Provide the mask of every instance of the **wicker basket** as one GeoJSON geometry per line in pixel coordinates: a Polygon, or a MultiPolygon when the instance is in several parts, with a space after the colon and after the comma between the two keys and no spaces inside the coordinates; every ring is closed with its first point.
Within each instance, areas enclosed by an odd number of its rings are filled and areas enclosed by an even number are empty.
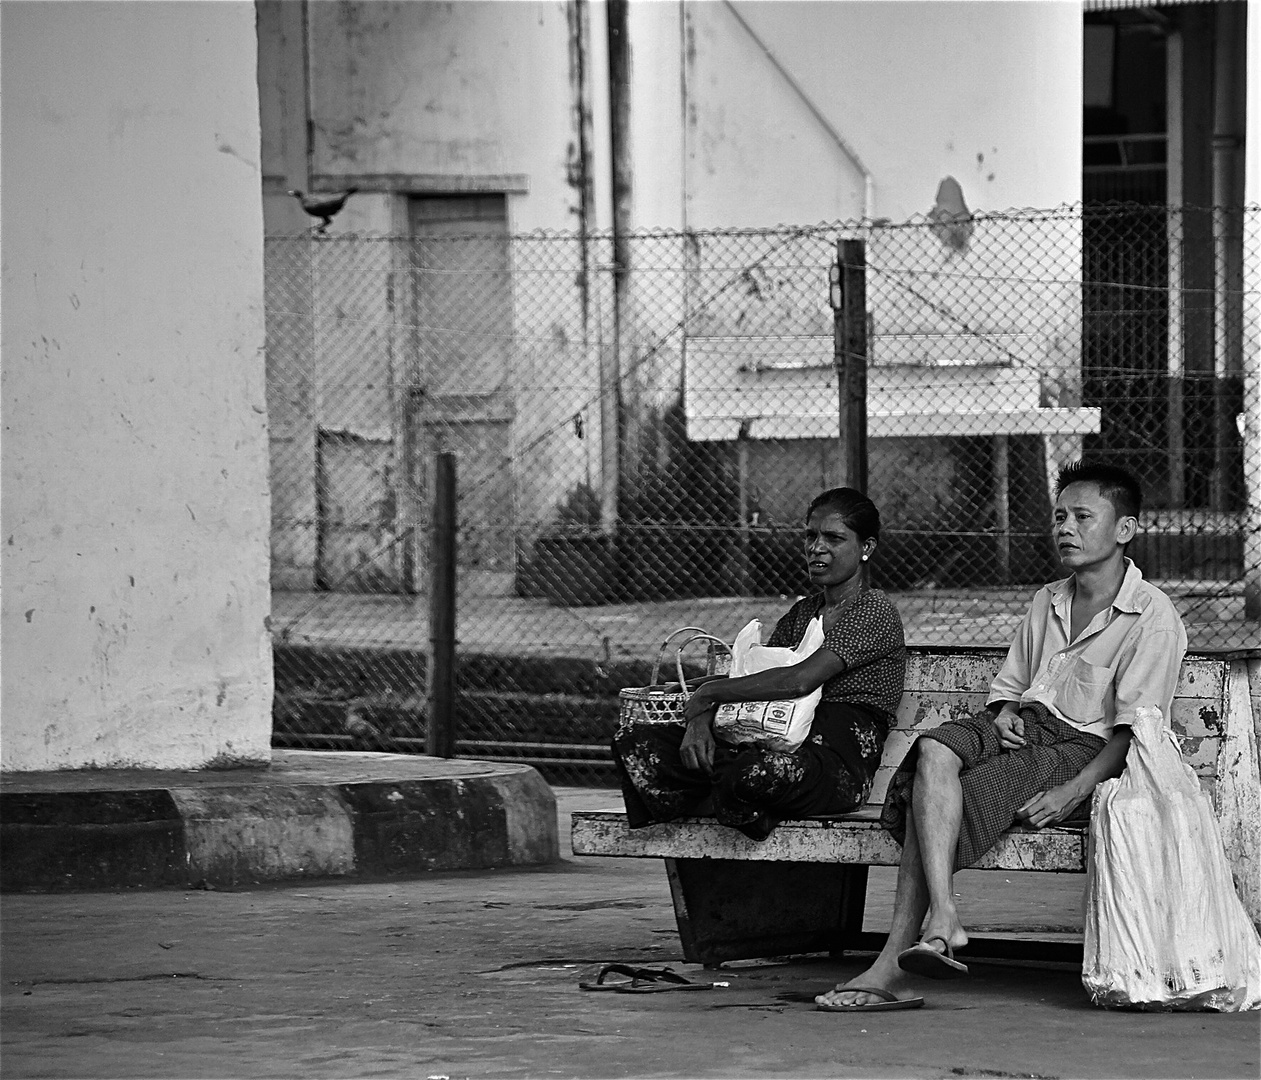
{"type": "Polygon", "coordinates": [[[684,723],[684,710],[691,693],[688,688],[682,660],[683,649],[699,639],[709,641],[707,653],[707,675],[718,674],[718,653],[715,646],[721,646],[727,653],[730,661],[731,649],[726,643],[697,627],[685,627],[673,632],[663,642],[653,667],[650,686],[624,688],[619,693],[620,704],[619,725],[631,723],[684,723]],[[667,649],[671,641],[685,632],[691,632],[691,636],[675,648],[677,682],[681,690],[666,689],[672,684],[660,684],[660,669],[667,649]]]}

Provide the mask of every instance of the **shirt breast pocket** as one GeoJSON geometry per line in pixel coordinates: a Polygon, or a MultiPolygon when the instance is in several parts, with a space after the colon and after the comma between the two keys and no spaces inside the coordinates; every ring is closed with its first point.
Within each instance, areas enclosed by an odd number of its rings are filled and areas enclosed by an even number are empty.
{"type": "Polygon", "coordinates": [[[1057,695],[1057,703],[1065,714],[1082,723],[1089,723],[1104,718],[1106,711],[1104,701],[1112,686],[1112,673],[1110,668],[1098,666],[1079,659],[1068,672],[1057,695]]]}

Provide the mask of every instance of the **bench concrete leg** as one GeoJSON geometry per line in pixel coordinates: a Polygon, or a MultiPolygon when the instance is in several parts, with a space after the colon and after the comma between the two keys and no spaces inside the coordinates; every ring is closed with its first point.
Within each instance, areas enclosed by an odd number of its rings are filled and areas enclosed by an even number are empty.
{"type": "Polygon", "coordinates": [[[861,931],[867,879],[867,866],[710,859],[665,859],[685,959],[712,967],[729,960],[825,951],[838,956],[861,931]]]}
{"type": "Polygon", "coordinates": [[[831,954],[839,958],[845,950],[855,948],[862,933],[868,877],[868,867],[864,865],[846,865],[839,910],[840,938],[836,946],[832,947],[831,954]]]}

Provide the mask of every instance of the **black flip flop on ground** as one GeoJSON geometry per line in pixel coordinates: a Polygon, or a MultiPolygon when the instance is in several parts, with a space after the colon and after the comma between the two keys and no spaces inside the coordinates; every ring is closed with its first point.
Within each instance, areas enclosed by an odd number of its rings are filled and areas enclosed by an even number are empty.
{"type": "Polygon", "coordinates": [[[629,985],[620,986],[619,991],[625,993],[655,993],[697,990],[713,990],[713,984],[709,982],[696,983],[669,969],[645,973],[652,977],[636,976],[629,985]]]}
{"type": "Polygon", "coordinates": [[[949,943],[940,937],[927,938],[898,955],[898,965],[903,970],[926,977],[940,980],[957,978],[968,975],[968,966],[954,959],[953,950],[949,943]],[[933,948],[927,943],[931,941],[941,941],[943,948],[943,952],[933,948]]]}
{"type": "Polygon", "coordinates": [[[579,989],[591,991],[615,991],[630,985],[632,981],[638,977],[651,977],[654,973],[653,969],[637,968],[617,963],[603,965],[594,981],[580,981],[579,989]],[[606,981],[609,975],[623,976],[612,981],[606,981]]]}
{"type": "Polygon", "coordinates": [[[616,963],[602,966],[595,981],[584,981],[579,983],[579,989],[593,991],[614,991],[642,993],[689,989],[713,989],[710,983],[694,983],[668,968],[638,968],[616,963]],[[608,975],[623,976],[609,982],[608,975]]]}

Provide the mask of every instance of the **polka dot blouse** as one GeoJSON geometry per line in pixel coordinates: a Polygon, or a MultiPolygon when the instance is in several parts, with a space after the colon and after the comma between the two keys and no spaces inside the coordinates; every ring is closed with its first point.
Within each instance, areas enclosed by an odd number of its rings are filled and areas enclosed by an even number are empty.
{"type": "MultiPolygon", "coordinates": [[[[906,659],[904,632],[897,610],[884,592],[876,588],[864,591],[826,635],[822,647],[830,650],[845,662],[845,670],[824,683],[822,697],[824,701],[845,702],[869,706],[883,713],[892,721],[903,693],[906,659]]],[[[780,619],[766,644],[770,646],[795,647],[801,640],[811,620],[818,616],[824,607],[824,595],[820,593],[801,599],[780,619]]]]}

